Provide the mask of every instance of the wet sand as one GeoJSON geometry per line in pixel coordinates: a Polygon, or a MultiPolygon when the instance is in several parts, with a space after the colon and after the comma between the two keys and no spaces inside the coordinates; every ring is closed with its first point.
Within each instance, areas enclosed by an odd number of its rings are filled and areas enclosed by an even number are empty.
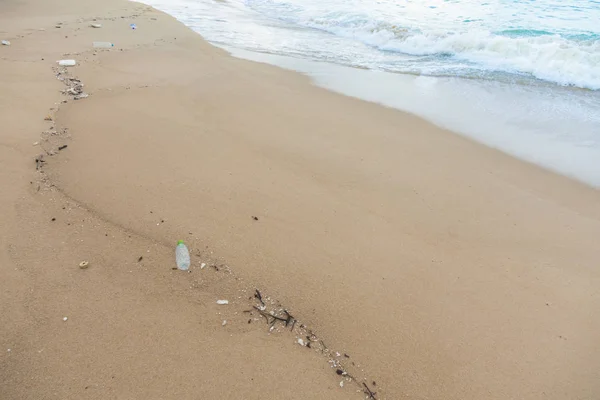
{"type": "Polygon", "coordinates": [[[317,89],[302,75],[230,57],[165,14],[134,2],[54,0],[1,3],[0,34],[13,44],[0,48],[0,116],[4,122],[0,138],[0,206],[0,267],[4,276],[0,288],[0,398],[43,398],[365,398],[363,382],[382,399],[592,399],[600,396],[599,293],[600,194],[595,190],[486,148],[408,114],[317,89]],[[74,101],[53,69],[61,58],[75,58],[80,64],[59,74],[60,79],[79,78],[90,97],[74,101]],[[273,332],[253,306],[262,306],[252,294],[257,287],[265,298],[267,309],[282,317],[284,308],[298,321],[292,328],[277,320],[273,332]],[[192,272],[174,271],[173,249],[180,238],[192,248],[192,272]],[[90,44],[99,39],[116,43],[112,50],[93,50],[90,44]],[[44,153],[40,171],[33,159],[44,153]],[[77,266],[83,259],[91,263],[87,270],[77,266]],[[230,299],[229,306],[216,305],[218,299],[230,299]]]}

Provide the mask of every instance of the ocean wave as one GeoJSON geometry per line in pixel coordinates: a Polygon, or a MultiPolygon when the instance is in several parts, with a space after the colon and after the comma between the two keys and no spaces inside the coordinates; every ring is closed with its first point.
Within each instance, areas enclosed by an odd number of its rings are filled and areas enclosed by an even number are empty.
{"type": "Polygon", "coordinates": [[[515,28],[497,32],[491,32],[480,27],[469,29],[463,27],[459,30],[437,29],[430,26],[406,26],[399,22],[372,19],[368,14],[338,10],[314,12],[301,9],[297,5],[269,0],[246,0],[248,5],[259,12],[273,18],[307,28],[316,29],[357,41],[382,51],[401,53],[414,56],[437,56],[445,63],[454,61],[463,64],[467,63],[470,69],[477,69],[488,72],[505,72],[530,75],[538,79],[566,86],[572,86],[594,90],[600,89],[600,37],[591,34],[570,36],[557,34],[546,30],[536,30],[515,28]]]}

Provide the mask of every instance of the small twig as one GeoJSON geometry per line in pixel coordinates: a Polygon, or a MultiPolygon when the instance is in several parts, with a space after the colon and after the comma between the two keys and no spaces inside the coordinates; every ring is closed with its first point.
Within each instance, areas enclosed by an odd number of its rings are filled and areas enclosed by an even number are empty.
{"type": "Polygon", "coordinates": [[[371,390],[367,385],[367,384],[363,382],[364,389],[365,387],[364,393],[368,395],[370,399],[375,400],[377,400],[375,396],[376,394],[376,392],[371,391],[371,390]]]}
{"type": "Polygon", "coordinates": [[[262,296],[259,290],[257,289],[256,288],[254,297],[258,299],[263,307],[265,304],[262,298],[262,296]]]}

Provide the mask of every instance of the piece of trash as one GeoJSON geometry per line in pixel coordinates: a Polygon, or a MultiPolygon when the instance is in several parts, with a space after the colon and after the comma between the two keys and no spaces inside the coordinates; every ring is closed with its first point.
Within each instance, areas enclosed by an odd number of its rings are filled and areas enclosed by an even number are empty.
{"type": "Polygon", "coordinates": [[[79,264],[79,268],[82,269],[87,269],[89,266],[89,262],[87,261],[83,261],[79,264]]]}
{"type": "Polygon", "coordinates": [[[109,42],[96,41],[92,43],[94,48],[110,48],[114,47],[114,44],[110,42],[109,42]]]}
{"type": "Polygon", "coordinates": [[[56,62],[61,66],[74,66],[77,64],[75,60],[70,59],[66,59],[64,60],[60,60],[56,62]]]}
{"type": "Polygon", "coordinates": [[[298,340],[297,338],[297,343],[301,345],[301,346],[305,346],[305,341],[304,343],[303,339],[299,338],[298,340]]]}
{"type": "Polygon", "coordinates": [[[217,300],[217,302],[216,303],[220,305],[228,305],[229,303],[229,301],[227,300],[217,300]]]}
{"type": "Polygon", "coordinates": [[[102,24],[94,23],[95,24],[91,24],[90,27],[95,28],[102,28],[102,24]]]}
{"type": "Polygon", "coordinates": [[[179,240],[177,244],[175,252],[177,268],[181,270],[188,270],[190,266],[190,256],[189,251],[187,247],[182,240],[179,240]]]}
{"type": "Polygon", "coordinates": [[[228,321],[224,320],[223,319],[222,326],[224,326],[228,323],[226,322],[228,321]]]}
{"type": "Polygon", "coordinates": [[[201,263],[200,268],[203,269],[206,267],[206,263],[201,263]]]}
{"type": "Polygon", "coordinates": [[[67,321],[68,319],[68,317],[63,317],[63,321],[67,321]]]}
{"type": "Polygon", "coordinates": [[[137,29],[137,25],[133,23],[131,24],[130,25],[131,29],[133,30],[137,29]]]}
{"type": "Polygon", "coordinates": [[[11,42],[7,40],[3,40],[1,41],[2,45],[6,46],[10,46],[11,44],[11,42]]]}
{"type": "Polygon", "coordinates": [[[58,149],[59,151],[64,149],[68,147],[68,145],[61,145],[63,146],[59,146],[58,149]]]}

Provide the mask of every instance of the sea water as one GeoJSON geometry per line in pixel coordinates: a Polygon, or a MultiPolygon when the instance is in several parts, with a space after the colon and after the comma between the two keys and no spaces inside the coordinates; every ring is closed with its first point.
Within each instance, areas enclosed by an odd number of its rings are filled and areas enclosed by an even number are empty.
{"type": "Polygon", "coordinates": [[[600,1],[518,0],[428,0],[143,0],[148,4],[173,15],[212,43],[225,48],[235,56],[273,64],[308,74],[317,84],[342,93],[414,113],[442,126],[523,159],[600,188],[600,1]]]}

